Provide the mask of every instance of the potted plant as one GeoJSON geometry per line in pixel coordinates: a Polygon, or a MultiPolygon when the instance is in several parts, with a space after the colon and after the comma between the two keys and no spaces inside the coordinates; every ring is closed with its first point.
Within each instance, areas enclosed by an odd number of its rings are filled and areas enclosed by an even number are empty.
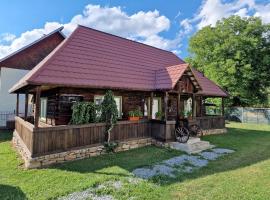
{"type": "Polygon", "coordinates": [[[161,112],[159,111],[155,113],[155,118],[159,120],[161,120],[163,116],[161,112]]]}
{"type": "Polygon", "coordinates": [[[142,117],[142,112],[139,110],[135,110],[133,111],[129,111],[129,120],[132,121],[137,121],[141,118],[139,117],[142,117]]]}

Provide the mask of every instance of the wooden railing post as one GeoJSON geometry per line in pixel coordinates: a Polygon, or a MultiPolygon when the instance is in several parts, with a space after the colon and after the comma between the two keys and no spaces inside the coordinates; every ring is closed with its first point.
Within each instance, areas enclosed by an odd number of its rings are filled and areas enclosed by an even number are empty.
{"type": "Polygon", "coordinates": [[[149,119],[152,119],[153,105],[154,92],[151,92],[150,101],[150,114],[149,119]]]}
{"type": "Polygon", "coordinates": [[[195,94],[193,94],[192,97],[192,117],[195,118],[196,116],[196,101],[195,94]]]}
{"type": "Polygon", "coordinates": [[[35,112],[34,123],[34,127],[37,128],[38,128],[39,123],[40,109],[40,100],[41,88],[39,85],[36,89],[35,105],[35,112]]]}
{"type": "Polygon", "coordinates": [[[16,102],[16,116],[19,116],[19,93],[15,94],[17,95],[16,102]]]}
{"type": "Polygon", "coordinates": [[[179,120],[181,111],[180,109],[181,95],[180,91],[177,96],[177,117],[179,120]]]}
{"type": "Polygon", "coordinates": [[[29,96],[27,92],[25,95],[25,107],[24,120],[26,121],[27,120],[28,108],[28,98],[29,96]]]}
{"type": "Polygon", "coordinates": [[[165,92],[164,97],[164,120],[167,121],[168,115],[168,92],[165,92]]]}

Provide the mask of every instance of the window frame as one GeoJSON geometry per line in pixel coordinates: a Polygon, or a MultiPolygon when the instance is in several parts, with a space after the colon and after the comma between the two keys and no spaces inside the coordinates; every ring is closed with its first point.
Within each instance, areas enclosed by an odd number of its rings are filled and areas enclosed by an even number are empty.
{"type": "Polygon", "coordinates": [[[47,117],[47,112],[48,102],[48,98],[46,97],[41,97],[40,100],[40,119],[43,121],[45,121],[47,117]],[[45,105],[44,103],[45,107],[42,106],[42,103],[45,99],[45,105]],[[43,109],[43,108],[45,108],[44,112],[43,109]],[[44,113],[44,117],[43,115],[44,113]]]}
{"type": "MultiPolygon", "coordinates": [[[[123,114],[122,113],[122,108],[123,110],[122,106],[123,108],[122,100],[122,96],[114,96],[114,101],[115,99],[115,98],[119,98],[120,100],[120,102],[119,111],[117,107],[118,113],[118,119],[122,119],[123,114]]],[[[97,98],[98,99],[102,99],[103,102],[104,98],[105,95],[94,95],[94,101],[95,105],[99,105],[97,104],[96,103],[97,98]]]]}

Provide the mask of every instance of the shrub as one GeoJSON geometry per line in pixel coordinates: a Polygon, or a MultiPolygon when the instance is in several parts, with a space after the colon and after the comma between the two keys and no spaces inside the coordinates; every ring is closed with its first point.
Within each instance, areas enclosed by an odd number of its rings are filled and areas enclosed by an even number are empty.
{"type": "Polygon", "coordinates": [[[81,124],[94,123],[99,121],[99,119],[97,115],[98,109],[99,111],[99,106],[96,105],[92,102],[77,102],[73,104],[72,109],[72,115],[71,119],[70,124],[81,124]]]}
{"type": "Polygon", "coordinates": [[[108,90],[110,91],[107,91],[102,102],[101,107],[101,121],[106,123],[106,130],[105,135],[106,133],[106,137],[107,143],[106,141],[106,146],[111,147],[111,146],[115,147],[115,145],[111,145],[110,142],[110,135],[113,128],[117,121],[118,116],[118,112],[117,107],[112,91],[108,90]]]}

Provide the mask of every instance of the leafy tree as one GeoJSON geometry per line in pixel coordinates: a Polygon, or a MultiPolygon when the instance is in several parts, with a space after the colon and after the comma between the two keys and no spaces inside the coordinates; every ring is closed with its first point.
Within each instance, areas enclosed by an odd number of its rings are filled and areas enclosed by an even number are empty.
{"type": "Polygon", "coordinates": [[[260,18],[253,17],[245,18],[241,18],[238,16],[232,16],[217,23],[215,27],[207,26],[200,30],[190,39],[189,46],[189,50],[191,54],[187,61],[192,65],[200,70],[208,77],[230,93],[230,105],[248,105],[252,106],[261,105],[267,105],[267,101],[270,84],[270,24],[263,24],[260,18]]]}
{"type": "MultiPolygon", "coordinates": [[[[111,132],[113,128],[117,121],[118,113],[116,102],[115,102],[113,94],[111,90],[110,90],[108,91],[107,91],[102,102],[101,107],[101,121],[106,123],[106,131],[107,147],[111,148],[110,142],[110,138],[111,132]]],[[[114,146],[114,144],[111,145],[114,146]]]]}

